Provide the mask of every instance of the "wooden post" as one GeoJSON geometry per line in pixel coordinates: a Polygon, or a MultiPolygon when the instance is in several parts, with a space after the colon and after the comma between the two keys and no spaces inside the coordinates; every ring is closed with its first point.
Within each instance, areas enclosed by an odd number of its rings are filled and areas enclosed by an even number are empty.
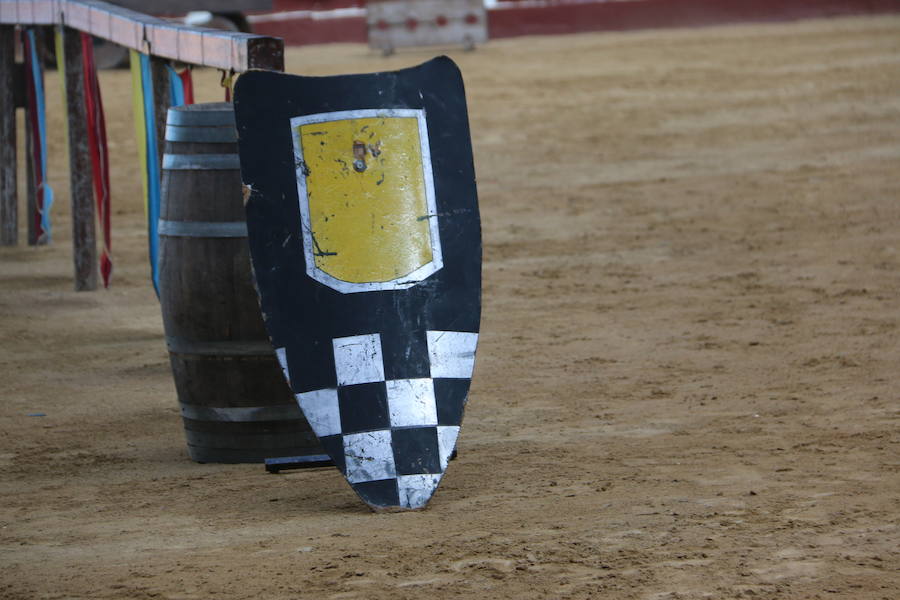
{"type": "Polygon", "coordinates": [[[17,183],[16,149],[16,114],[14,94],[15,52],[14,25],[0,25],[0,245],[7,246],[17,245],[18,239],[17,183]]]}
{"type": "Polygon", "coordinates": [[[30,125],[30,121],[31,117],[29,108],[26,103],[24,111],[25,120],[24,121],[25,126],[24,133],[25,137],[26,153],[25,159],[26,165],[26,209],[27,235],[27,243],[30,245],[37,245],[37,230],[34,217],[36,205],[35,168],[33,157],[34,142],[33,131],[30,125]]]}
{"type": "Polygon", "coordinates": [[[162,161],[165,145],[165,130],[167,118],[167,112],[170,105],[170,84],[169,74],[166,67],[168,60],[151,55],[150,60],[154,109],[156,121],[155,125],[157,137],[157,148],[160,172],[162,172],[162,161]]]}
{"type": "Polygon", "coordinates": [[[65,26],[63,32],[66,96],[68,119],[69,158],[75,276],[75,291],[88,291],[97,289],[99,268],[96,251],[95,222],[92,183],[92,168],[90,160],[85,102],[85,87],[80,32],[65,26]]]}

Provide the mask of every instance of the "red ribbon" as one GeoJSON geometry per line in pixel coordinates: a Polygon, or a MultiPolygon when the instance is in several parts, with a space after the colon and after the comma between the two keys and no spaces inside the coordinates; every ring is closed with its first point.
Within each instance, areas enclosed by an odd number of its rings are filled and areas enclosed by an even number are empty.
{"type": "Polygon", "coordinates": [[[91,35],[81,32],[82,55],[84,70],[85,100],[88,128],[88,141],[91,155],[94,193],[102,232],[102,241],[103,245],[100,262],[101,275],[103,279],[104,287],[108,288],[112,269],[111,248],[110,194],[108,148],[103,107],[93,50],[93,43],[91,35]]]}
{"type": "Polygon", "coordinates": [[[182,72],[178,74],[183,84],[184,102],[188,105],[194,104],[194,95],[191,68],[187,67],[182,72]]]}

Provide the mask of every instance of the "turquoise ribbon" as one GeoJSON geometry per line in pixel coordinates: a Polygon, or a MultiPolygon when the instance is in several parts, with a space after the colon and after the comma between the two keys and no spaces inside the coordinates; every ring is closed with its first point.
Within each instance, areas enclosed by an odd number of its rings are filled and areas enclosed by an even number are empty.
{"type": "Polygon", "coordinates": [[[54,197],[53,191],[47,180],[48,169],[47,164],[47,146],[46,101],[42,73],[41,63],[37,55],[35,33],[34,29],[29,29],[25,31],[29,39],[30,59],[35,93],[40,142],[40,165],[43,199],[41,210],[41,227],[49,244],[51,240],[51,228],[50,213],[54,197]]]}
{"type": "Polygon", "coordinates": [[[140,54],[140,60],[144,110],[144,118],[146,129],[146,162],[148,189],[148,204],[147,208],[149,253],[153,285],[156,292],[159,297],[159,247],[158,224],[160,209],[160,177],[159,158],[155,125],[156,121],[152,80],[150,55],[140,54]]]}
{"type": "Polygon", "coordinates": [[[170,89],[170,106],[181,106],[185,104],[184,91],[184,85],[182,80],[174,68],[167,64],[166,67],[169,75],[170,89]]]}

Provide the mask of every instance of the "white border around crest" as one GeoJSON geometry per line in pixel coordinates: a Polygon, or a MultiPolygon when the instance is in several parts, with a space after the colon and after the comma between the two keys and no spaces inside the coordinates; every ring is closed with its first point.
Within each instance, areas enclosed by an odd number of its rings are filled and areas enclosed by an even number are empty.
{"type": "Polygon", "coordinates": [[[421,109],[360,109],[299,116],[289,119],[294,149],[295,173],[301,219],[302,239],[307,276],[341,293],[355,293],[407,289],[419,283],[443,267],[442,250],[439,232],[432,166],[425,111],[421,109]],[[414,271],[394,280],[383,282],[355,283],[340,280],[319,269],[315,263],[304,159],[298,128],[303,125],[353,119],[380,118],[416,118],[418,123],[429,226],[431,242],[432,260],[414,271]]]}

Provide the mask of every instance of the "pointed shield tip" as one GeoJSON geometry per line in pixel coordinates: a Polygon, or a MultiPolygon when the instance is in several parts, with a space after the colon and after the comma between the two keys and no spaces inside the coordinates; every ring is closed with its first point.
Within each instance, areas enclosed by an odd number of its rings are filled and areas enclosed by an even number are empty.
{"type": "Polygon", "coordinates": [[[382,513],[408,512],[425,510],[433,497],[441,478],[441,474],[427,475],[399,476],[396,481],[397,497],[390,493],[379,498],[370,493],[364,487],[356,485],[352,486],[363,501],[375,512],[382,513]]]}

